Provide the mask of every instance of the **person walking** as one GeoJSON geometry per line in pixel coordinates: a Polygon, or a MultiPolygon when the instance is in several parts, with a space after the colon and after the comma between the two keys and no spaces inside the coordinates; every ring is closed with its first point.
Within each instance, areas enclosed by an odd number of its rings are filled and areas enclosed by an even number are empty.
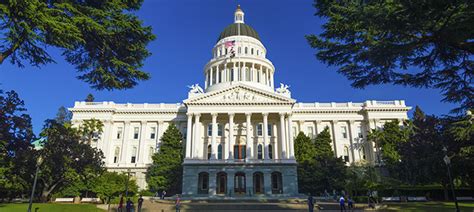
{"type": "Polygon", "coordinates": [[[126,212],[133,212],[134,207],[133,206],[133,202],[129,197],[126,204],[126,212]]]}
{"type": "Polygon", "coordinates": [[[341,196],[339,200],[339,201],[341,212],[344,211],[346,211],[345,205],[345,201],[344,196],[341,196]]]}
{"type": "Polygon", "coordinates": [[[138,200],[138,204],[137,211],[140,212],[141,212],[142,205],[144,200],[142,197],[142,196],[141,194],[138,200]]]}
{"type": "Polygon", "coordinates": [[[180,199],[180,195],[178,194],[177,193],[175,202],[176,212],[180,212],[180,208],[181,204],[180,199]]]}
{"type": "Polygon", "coordinates": [[[161,199],[164,200],[166,193],[166,192],[167,191],[163,190],[161,195],[161,199]]]}
{"type": "Polygon", "coordinates": [[[349,195],[348,197],[348,201],[347,199],[348,204],[348,208],[351,212],[354,208],[353,201],[351,197],[349,195]]]}
{"type": "Polygon", "coordinates": [[[123,196],[124,195],[120,194],[120,200],[119,205],[117,209],[118,212],[123,212],[123,203],[124,199],[123,201],[123,196]]]}
{"type": "Polygon", "coordinates": [[[309,212],[313,212],[314,210],[314,199],[311,194],[308,194],[307,205],[308,203],[308,208],[309,212]]]}

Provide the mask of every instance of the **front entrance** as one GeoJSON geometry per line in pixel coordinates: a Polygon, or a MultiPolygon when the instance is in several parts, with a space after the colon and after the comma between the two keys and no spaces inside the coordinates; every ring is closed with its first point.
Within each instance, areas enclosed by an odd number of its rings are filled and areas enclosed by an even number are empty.
{"type": "Polygon", "coordinates": [[[246,188],[246,182],[245,173],[239,172],[235,174],[234,181],[234,190],[235,194],[245,194],[246,188]]]}
{"type": "Polygon", "coordinates": [[[224,172],[219,172],[217,175],[217,182],[216,193],[219,194],[226,194],[227,176],[228,175],[224,172]]]}
{"type": "Polygon", "coordinates": [[[246,157],[246,145],[234,145],[234,159],[237,160],[244,160],[246,157]]]}
{"type": "Polygon", "coordinates": [[[256,194],[263,194],[264,192],[264,182],[263,173],[259,172],[257,172],[253,174],[253,178],[254,192],[256,194]]]}

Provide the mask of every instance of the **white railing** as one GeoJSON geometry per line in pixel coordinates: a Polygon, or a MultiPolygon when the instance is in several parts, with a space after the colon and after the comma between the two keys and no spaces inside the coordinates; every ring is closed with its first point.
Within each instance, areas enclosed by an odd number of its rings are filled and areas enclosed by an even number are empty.
{"type": "Polygon", "coordinates": [[[295,104],[295,108],[305,109],[330,108],[352,108],[373,107],[406,107],[404,100],[384,101],[380,101],[370,100],[363,103],[344,102],[340,103],[333,102],[327,103],[321,103],[317,102],[313,103],[299,103],[295,104]]]}
{"type": "Polygon", "coordinates": [[[94,108],[131,108],[144,109],[148,108],[153,109],[178,109],[182,107],[184,107],[184,105],[180,103],[170,104],[161,103],[155,104],[144,103],[142,104],[134,104],[130,103],[122,104],[117,104],[113,102],[87,102],[81,101],[83,102],[75,102],[74,108],[89,108],[93,107],[94,108]]]}

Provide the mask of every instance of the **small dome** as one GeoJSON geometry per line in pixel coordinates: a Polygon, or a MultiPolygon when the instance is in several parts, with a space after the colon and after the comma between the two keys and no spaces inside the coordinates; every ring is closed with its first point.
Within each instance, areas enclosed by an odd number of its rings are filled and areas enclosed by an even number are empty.
{"type": "Polygon", "coordinates": [[[257,32],[250,26],[246,24],[242,23],[233,23],[226,27],[221,33],[218,39],[218,41],[224,38],[232,36],[239,36],[237,35],[243,36],[247,36],[252,37],[260,41],[260,38],[257,32]],[[240,24],[240,35],[238,29],[239,27],[240,24]]]}

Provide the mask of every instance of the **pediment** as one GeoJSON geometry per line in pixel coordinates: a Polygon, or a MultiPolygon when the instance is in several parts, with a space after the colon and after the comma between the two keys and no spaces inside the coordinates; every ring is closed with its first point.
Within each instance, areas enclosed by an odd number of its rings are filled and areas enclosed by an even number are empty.
{"type": "Polygon", "coordinates": [[[294,99],[272,92],[255,88],[241,84],[219,90],[201,94],[184,100],[184,104],[213,104],[211,105],[220,104],[291,104],[296,103],[294,99]]]}

